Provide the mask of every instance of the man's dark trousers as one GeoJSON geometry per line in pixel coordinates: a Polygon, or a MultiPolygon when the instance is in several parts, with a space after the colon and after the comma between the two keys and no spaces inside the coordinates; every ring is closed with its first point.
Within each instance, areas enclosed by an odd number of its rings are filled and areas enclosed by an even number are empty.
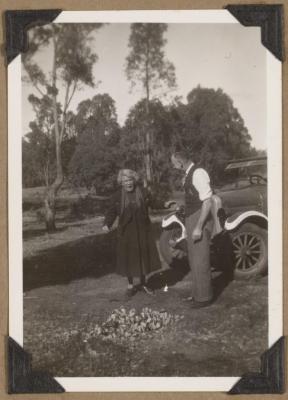
{"type": "Polygon", "coordinates": [[[185,223],[187,234],[188,257],[192,278],[192,296],[194,300],[200,302],[212,300],[213,294],[210,261],[210,243],[212,228],[212,219],[209,217],[203,227],[202,236],[200,240],[194,242],[192,235],[194,229],[199,219],[201,209],[185,219],[185,223]]]}

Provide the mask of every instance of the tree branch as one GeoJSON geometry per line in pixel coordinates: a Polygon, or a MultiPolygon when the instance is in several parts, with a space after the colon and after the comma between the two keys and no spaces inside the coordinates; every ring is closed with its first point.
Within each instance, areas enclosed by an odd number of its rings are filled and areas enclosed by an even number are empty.
{"type": "Polygon", "coordinates": [[[55,88],[56,88],[56,60],[57,48],[57,44],[55,36],[55,31],[52,27],[52,37],[54,48],[54,55],[52,71],[52,87],[55,88]]]}
{"type": "Polygon", "coordinates": [[[74,84],[70,98],[68,100],[66,110],[66,112],[74,95],[77,87],[77,83],[75,79],[74,84]]]}
{"type": "Polygon", "coordinates": [[[28,70],[25,62],[23,62],[24,69],[25,69],[27,74],[30,81],[34,87],[40,94],[42,96],[46,95],[45,94],[39,87],[37,83],[32,79],[30,74],[28,70]]]}
{"type": "Polygon", "coordinates": [[[55,135],[56,149],[56,168],[57,172],[56,174],[56,178],[50,189],[50,201],[53,203],[55,200],[55,195],[60,187],[63,181],[63,173],[61,151],[61,135],[59,129],[59,123],[57,105],[57,91],[56,82],[57,76],[56,72],[57,68],[57,64],[56,60],[57,54],[57,44],[54,25],[52,23],[52,37],[54,48],[54,55],[52,71],[52,86],[53,90],[52,94],[53,106],[54,128],[55,135]]]}
{"type": "MultiPolygon", "coordinates": [[[[62,120],[61,122],[60,139],[60,143],[62,143],[63,136],[65,128],[66,118],[66,114],[68,106],[70,88],[71,84],[70,82],[67,82],[67,85],[66,90],[64,103],[62,120]]],[[[75,88],[75,84],[74,87],[75,88]]],[[[75,91],[75,89],[73,90],[75,91]]],[[[73,96],[73,93],[72,94],[73,96]]],[[[71,97],[70,98],[71,100],[71,97]]]]}
{"type": "Polygon", "coordinates": [[[39,87],[35,82],[31,81],[36,90],[40,93],[40,96],[41,94],[44,98],[45,94],[39,87]]]}

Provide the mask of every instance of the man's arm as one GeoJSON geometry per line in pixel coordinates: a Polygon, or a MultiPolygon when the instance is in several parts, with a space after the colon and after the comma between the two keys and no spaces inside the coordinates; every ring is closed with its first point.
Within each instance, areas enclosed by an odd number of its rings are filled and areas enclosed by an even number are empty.
{"type": "Polygon", "coordinates": [[[208,198],[203,201],[199,218],[197,223],[193,231],[192,236],[193,240],[196,241],[201,239],[202,235],[203,226],[211,210],[211,204],[212,206],[211,198],[208,198]]]}
{"type": "Polygon", "coordinates": [[[201,168],[195,170],[193,176],[193,180],[192,182],[197,191],[198,191],[200,200],[202,201],[202,205],[200,215],[197,223],[193,231],[192,236],[194,241],[200,240],[202,236],[202,232],[204,224],[212,208],[212,202],[211,198],[212,196],[212,192],[210,184],[210,179],[206,171],[201,168]]]}

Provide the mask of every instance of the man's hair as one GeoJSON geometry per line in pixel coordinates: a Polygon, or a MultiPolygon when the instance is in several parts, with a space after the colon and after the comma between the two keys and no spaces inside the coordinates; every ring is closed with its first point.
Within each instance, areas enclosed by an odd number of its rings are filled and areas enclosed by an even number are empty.
{"type": "Polygon", "coordinates": [[[191,157],[188,152],[184,150],[179,150],[181,151],[176,151],[172,153],[172,156],[178,160],[182,161],[186,163],[186,162],[191,161],[191,157]]]}

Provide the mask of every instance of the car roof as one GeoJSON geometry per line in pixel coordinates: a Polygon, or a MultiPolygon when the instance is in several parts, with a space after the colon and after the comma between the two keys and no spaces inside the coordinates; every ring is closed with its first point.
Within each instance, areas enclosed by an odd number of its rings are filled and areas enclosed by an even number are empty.
{"type": "Polygon", "coordinates": [[[236,169],[246,167],[256,166],[260,166],[267,165],[267,157],[265,156],[261,157],[258,157],[242,159],[235,160],[231,160],[227,165],[225,169],[226,170],[236,169]]]}

